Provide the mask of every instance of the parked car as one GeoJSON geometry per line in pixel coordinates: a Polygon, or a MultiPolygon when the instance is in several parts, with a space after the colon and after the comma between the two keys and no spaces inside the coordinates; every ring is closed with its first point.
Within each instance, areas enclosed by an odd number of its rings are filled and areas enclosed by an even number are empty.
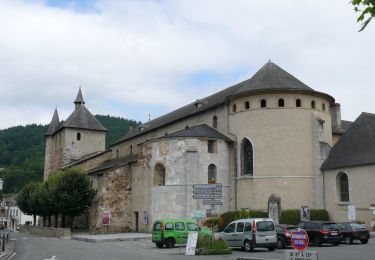
{"type": "Polygon", "coordinates": [[[153,225],[152,240],[156,245],[157,247],[161,248],[165,245],[168,248],[173,248],[175,244],[186,244],[188,237],[188,233],[192,231],[198,231],[200,235],[208,236],[212,236],[211,230],[205,227],[198,227],[195,221],[190,219],[166,219],[164,220],[159,220],[155,221],[153,225]]]}
{"type": "Polygon", "coordinates": [[[283,249],[287,246],[290,246],[291,244],[291,232],[299,227],[285,224],[278,224],[280,225],[276,225],[277,239],[277,248],[279,249],[283,249]]]}
{"type": "Polygon", "coordinates": [[[338,226],[342,235],[342,241],[343,241],[347,244],[352,244],[354,240],[358,240],[363,244],[367,244],[369,239],[370,239],[370,235],[369,230],[365,227],[359,224],[355,223],[339,223],[338,226]]]}
{"type": "Polygon", "coordinates": [[[332,222],[316,221],[305,221],[307,222],[302,222],[297,225],[300,228],[304,229],[307,233],[308,234],[310,243],[311,243],[316,246],[320,246],[324,243],[326,243],[331,244],[335,246],[339,245],[339,244],[341,240],[341,234],[340,232],[337,224],[332,222]]]}
{"type": "Polygon", "coordinates": [[[251,218],[249,219],[242,219],[231,222],[224,230],[224,231],[220,233],[220,237],[226,242],[228,246],[233,247],[241,247],[247,252],[253,251],[255,247],[259,247],[268,248],[271,252],[276,248],[277,242],[277,237],[274,223],[273,219],[263,218],[251,218]]]}

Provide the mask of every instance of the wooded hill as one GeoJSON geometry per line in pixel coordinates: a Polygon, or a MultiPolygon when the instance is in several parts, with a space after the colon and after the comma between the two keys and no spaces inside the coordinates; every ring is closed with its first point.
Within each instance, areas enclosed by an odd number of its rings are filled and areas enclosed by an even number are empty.
{"type": "MultiPolygon", "coordinates": [[[[45,144],[44,135],[47,133],[48,125],[39,125],[34,124],[30,125],[12,127],[4,130],[0,130],[0,176],[4,182],[3,193],[13,193],[17,192],[28,182],[32,180],[43,180],[45,144]]],[[[126,134],[129,130],[129,126],[135,126],[141,123],[133,120],[129,120],[118,117],[96,115],[95,117],[101,122],[104,127],[108,129],[106,140],[107,148],[113,143],[126,134]]]]}

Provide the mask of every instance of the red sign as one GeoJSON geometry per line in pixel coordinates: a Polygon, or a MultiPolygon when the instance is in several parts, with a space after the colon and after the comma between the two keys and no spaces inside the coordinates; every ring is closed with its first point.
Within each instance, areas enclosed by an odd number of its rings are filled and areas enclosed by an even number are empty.
{"type": "Polygon", "coordinates": [[[296,229],[298,230],[294,230],[291,234],[291,244],[293,247],[295,249],[299,251],[303,251],[307,248],[309,243],[309,239],[308,235],[305,230],[301,229],[296,229]]]}
{"type": "Polygon", "coordinates": [[[109,211],[105,211],[103,212],[102,223],[104,225],[110,225],[111,213],[109,211]]]}

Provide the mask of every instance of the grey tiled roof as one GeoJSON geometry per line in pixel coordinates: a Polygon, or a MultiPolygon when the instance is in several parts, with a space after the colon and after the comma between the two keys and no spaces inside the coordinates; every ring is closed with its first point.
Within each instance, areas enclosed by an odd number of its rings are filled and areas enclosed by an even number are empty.
{"type": "Polygon", "coordinates": [[[375,114],[366,113],[362,113],[350,126],[338,141],[333,147],[328,157],[321,167],[322,170],[328,170],[349,167],[365,165],[371,164],[375,164],[375,114]]]}
{"type": "Polygon", "coordinates": [[[47,132],[46,136],[52,135],[60,126],[59,118],[58,113],[56,108],[53,115],[53,117],[49,126],[49,128],[47,132]]]}
{"type": "Polygon", "coordinates": [[[133,162],[137,162],[138,160],[138,155],[136,154],[134,155],[129,155],[125,157],[122,157],[117,159],[105,161],[104,163],[88,171],[88,174],[92,174],[99,173],[106,170],[110,169],[115,168],[126,165],[133,162]]]}
{"type": "Polygon", "coordinates": [[[79,88],[79,91],[75,100],[74,103],[79,104],[85,104],[85,102],[84,102],[81,90],[81,88],[79,88]]]}
{"type": "Polygon", "coordinates": [[[81,105],[77,107],[77,108],[66,120],[62,125],[61,128],[67,127],[68,128],[72,128],[85,129],[101,131],[107,131],[107,129],[103,127],[101,123],[92,115],[84,105],[81,105]]]}
{"type": "Polygon", "coordinates": [[[132,138],[139,135],[149,132],[158,128],[185,118],[190,116],[195,115],[224,104],[229,97],[239,95],[250,92],[271,91],[275,91],[302,92],[306,92],[317,95],[324,96],[334,102],[334,99],[329,95],[315,91],[272,62],[268,62],[251,78],[214,94],[199,100],[199,103],[203,105],[197,109],[195,103],[197,102],[193,102],[174,111],[146,123],[147,127],[143,132],[138,127],[119,140],[115,144],[132,138]]]}
{"type": "Polygon", "coordinates": [[[224,135],[215,129],[211,127],[206,124],[202,124],[200,125],[194,126],[181,131],[180,131],[164,136],[164,138],[183,137],[198,137],[202,138],[202,137],[206,138],[219,139],[223,139],[228,141],[232,141],[230,138],[224,135]]]}

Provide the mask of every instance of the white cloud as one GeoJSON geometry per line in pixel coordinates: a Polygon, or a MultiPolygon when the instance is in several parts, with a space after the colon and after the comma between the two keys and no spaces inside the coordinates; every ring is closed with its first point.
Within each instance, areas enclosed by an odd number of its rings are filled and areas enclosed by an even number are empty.
{"type": "Polygon", "coordinates": [[[364,32],[358,33],[359,25],[355,21],[357,16],[347,2],[342,0],[322,1],[299,1],[295,0],[283,1],[217,1],[120,1],[98,0],[93,12],[82,13],[69,9],[56,8],[44,5],[42,1],[0,1],[0,102],[2,110],[8,112],[1,116],[0,129],[18,124],[35,123],[48,123],[57,104],[63,119],[71,111],[78,86],[82,84],[84,97],[90,110],[94,113],[119,115],[139,120],[146,120],[149,112],[154,116],[166,112],[225,87],[240,80],[248,78],[270,58],[276,63],[316,90],[333,95],[342,105],[343,119],[354,120],[361,111],[375,112],[375,104],[372,100],[372,61],[375,57],[373,50],[375,43],[375,24],[370,24],[364,32]],[[202,71],[213,71],[222,76],[235,75],[226,82],[211,81],[206,87],[187,86],[189,76],[202,71]],[[239,75],[233,71],[248,71],[239,75]],[[154,107],[164,107],[155,111],[154,107]]]}

